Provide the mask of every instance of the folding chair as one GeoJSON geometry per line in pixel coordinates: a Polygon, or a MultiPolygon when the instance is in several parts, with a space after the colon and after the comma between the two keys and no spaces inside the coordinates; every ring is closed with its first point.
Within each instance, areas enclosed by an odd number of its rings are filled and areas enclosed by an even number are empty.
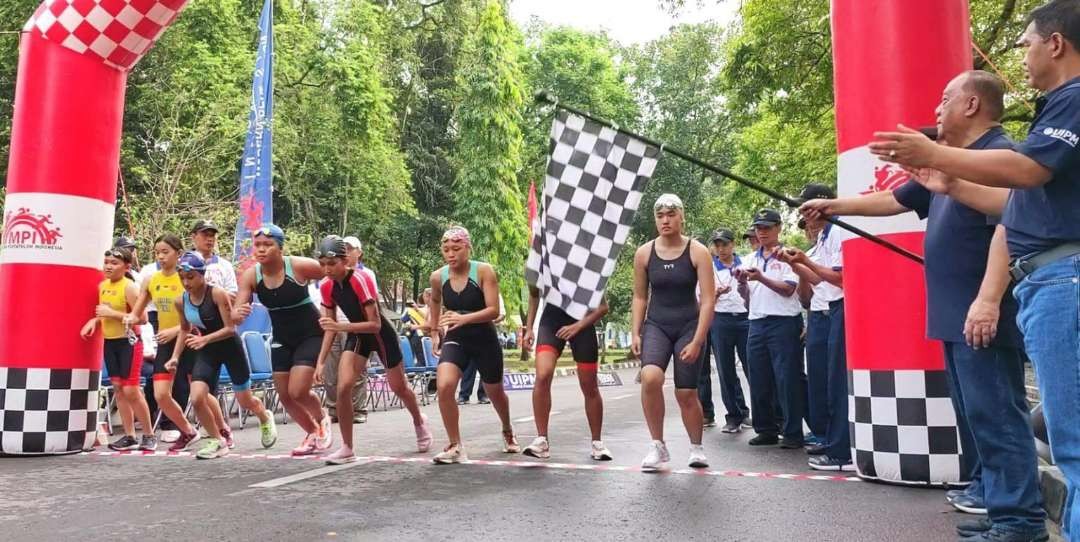
{"type": "MultiPolygon", "coordinates": [[[[241,339],[249,366],[251,374],[252,391],[260,390],[264,392],[264,402],[266,407],[274,416],[280,411],[282,415],[282,424],[287,423],[288,416],[278,398],[272,377],[271,350],[271,336],[257,331],[247,331],[241,334],[241,339]]],[[[241,426],[247,417],[241,413],[241,426]]]]}

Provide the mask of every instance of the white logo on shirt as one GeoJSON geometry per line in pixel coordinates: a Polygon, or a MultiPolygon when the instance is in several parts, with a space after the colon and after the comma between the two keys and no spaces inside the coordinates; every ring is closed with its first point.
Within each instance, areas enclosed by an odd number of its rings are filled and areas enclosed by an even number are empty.
{"type": "Polygon", "coordinates": [[[1065,129],[1048,127],[1043,130],[1043,135],[1060,140],[1075,148],[1079,142],[1080,144],[1080,136],[1078,136],[1069,130],[1065,129]]]}

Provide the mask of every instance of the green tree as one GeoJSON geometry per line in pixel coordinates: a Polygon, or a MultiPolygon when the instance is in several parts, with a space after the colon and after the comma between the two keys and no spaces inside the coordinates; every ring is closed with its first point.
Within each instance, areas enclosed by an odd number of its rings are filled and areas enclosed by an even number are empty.
{"type": "Polygon", "coordinates": [[[518,184],[517,176],[522,167],[521,113],[524,101],[523,76],[519,63],[520,36],[508,22],[501,3],[493,0],[488,2],[480,14],[479,22],[463,49],[464,64],[459,75],[465,94],[455,114],[455,124],[460,134],[454,157],[458,170],[454,188],[455,218],[473,234],[476,257],[489,261],[499,273],[501,290],[510,315],[520,307],[523,284],[524,255],[528,244],[528,229],[523,196],[518,184]]]}

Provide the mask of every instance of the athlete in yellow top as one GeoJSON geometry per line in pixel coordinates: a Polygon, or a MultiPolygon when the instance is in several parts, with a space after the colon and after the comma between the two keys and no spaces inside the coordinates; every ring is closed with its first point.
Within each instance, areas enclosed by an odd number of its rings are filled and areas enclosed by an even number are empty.
{"type": "Polygon", "coordinates": [[[122,422],[125,435],[108,446],[115,450],[156,450],[157,442],[150,429],[152,425],[149,409],[140,387],[140,372],[142,361],[142,344],[136,339],[130,342],[128,337],[137,337],[123,321],[137,302],[138,290],[129,272],[133,259],[132,254],[125,249],[114,249],[105,252],[104,265],[105,279],[99,284],[99,303],[95,315],[82,328],[83,339],[91,338],[100,322],[104,338],[104,363],[109,375],[117,399],[116,403],[122,422]],[[134,423],[136,417],[142,426],[142,435],[137,440],[134,423]]]}

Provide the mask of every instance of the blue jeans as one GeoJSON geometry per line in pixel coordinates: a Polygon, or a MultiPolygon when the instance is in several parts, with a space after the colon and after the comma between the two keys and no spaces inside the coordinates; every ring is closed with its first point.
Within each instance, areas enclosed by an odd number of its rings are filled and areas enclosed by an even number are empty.
{"type": "Polygon", "coordinates": [[[982,501],[984,497],[982,482],[982,466],[978,450],[969,424],[964,398],[959,382],[960,378],[954,359],[953,350],[962,348],[971,350],[966,344],[958,343],[943,342],[947,382],[950,388],[950,396],[956,416],[957,426],[961,447],[960,481],[971,480],[966,490],[967,494],[982,501]]]}
{"type": "Polygon", "coordinates": [[[848,417],[848,386],[846,356],[844,302],[843,299],[829,303],[829,328],[827,354],[827,406],[828,422],[825,435],[826,453],[829,457],[850,461],[852,444],[850,438],[850,429],[848,417]]]}
{"type": "Polygon", "coordinates": [[[747,350],[750,373],[751,405],[753,412],[753,425],[755,432],[761,435],[782,435],[791,442],[803,442],[802,424],[805,407],[805,392],[802,385],[803,361],[801,340],[802,316],[769,316],[761,319],[750,320],[747,350]],[[782,412],[776,410],[777,401],[782,412]]]}
{"type": "Polygon", "coordinates": [[[806,345],[807,405],[807,424],[812,434],[825,439],[829,424],[829,345],[831,322],[829,310],[809,312],[806,330],[806,345]]]}
{"type": "Polygon", "coordinates": [[[1067,479],[1068,495],[1062,529],[1067,540],[1080,539],[1080,500],[1075,497],[1080,488],[1080,256],[1073,256],[1056,262],[1039,269],[1015,286],[1014,294],[1019,304],[1017,322],[1024,337],[1025,349],[1035,367],[1053,458],[1067,479]]]}
{"type": "Polygon", "coordinates": [[[1038,477],[1037,458],[1025,394],[1023,360],[1018,349],[1003,347],[994,347],[976,350],[963,343],[945,343],[946,356],[957,378],[958,401],[964,410],[981,466],[982,496],[992,522],[997,526],[1016,531],[1042,531],[1045,519],[1038,477]]]}
{"type": "MultiPolygon", "coordinates": [[[[459,396],[459,400],[463,402],[468,401],[473,391],[474,385],[476,385],[477,375],[478,370],[475,363],[471,362],[463,373],[460,385],[459,396]]],[[[481,383],[477,392],[477,400],[484,401],[487,397],[486,391],[481,383]]]]}
{"type": "MultiPolygon", "coordinates": [[[[725,419],[727,423],[740,423],[751,415],[745,400],[741,383],[736,371],[736,352],[743,365],[744,374],[749,374],[746,348],[749,325],[746,314],[715,313],[710,329],[710,346],[716,363],[722,401],[726,412],[725,419]]],[[[709,362],[706,356],[702,374],[703,378],[699,382],[699,397],[707,414],[714,414],[712,399],[709,362]]]]}

